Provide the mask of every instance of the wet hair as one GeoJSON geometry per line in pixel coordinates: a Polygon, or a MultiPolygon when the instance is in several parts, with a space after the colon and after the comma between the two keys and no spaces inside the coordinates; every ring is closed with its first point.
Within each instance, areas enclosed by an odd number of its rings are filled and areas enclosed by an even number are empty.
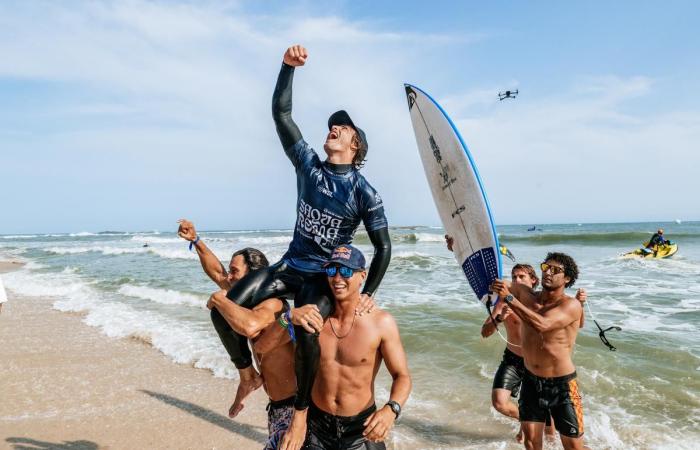
{"type": "Polygon", "coordinates": [[[249,271],[253,271],[261,269],[269,266],[269,263],[266,257],[260,250],[253,248],[248,247],[237,251],[232,255],[232,258],[241,255],[244,259],[249,271]]]}
{"type": "Polygon", "coordinates": [[[352,163],[355,169],[359,169],[363,167],[365,163],[368,150],[367,146],[362,142],[357,131],[353,136],[351,144],[356,148],[356,152],[353,158],[352,163]]]}
{"type": "Polygon", "coordinates": [[[513,267],[511,271],[511,275],[514,279],[515,270],[522,270],[526,272],[535,282],[532,288],[536,288],[539,283],[539,278],[536,273],[535,269],[529,264],[522,264],[518,263],[513,267]]]}
{"type": "Polygon", "coordinates": [[[576,263],[573,258],[563,253],[557,252],[551,252],[546,255],[544,262],[551,261],[557,262],[563,265],[564,271],[564,275],[570,278],[570,280],[565,286],[566,288],[573,286],[579,275],[579,271],[576,263]]]}

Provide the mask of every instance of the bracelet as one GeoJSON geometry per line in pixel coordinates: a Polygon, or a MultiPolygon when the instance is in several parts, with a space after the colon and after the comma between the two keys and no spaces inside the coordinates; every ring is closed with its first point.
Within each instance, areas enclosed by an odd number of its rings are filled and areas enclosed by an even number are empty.
{"type": "Polygon", "coordinates": [[[285,319],[284,314],[282,315],[280,315],[277,321],[280,326],[285,329],[288,329],[289,325],[289,322],[285,319]]]}
{"type": "Polygon", "coordinates": [[[294,327],[291,321],[290,310],[287,310],[284,315],[285,320],[289,323],[288,324],[287,330],[292,341],[294,344],[296,341],[294,327]]]}
{"type": "Polygon", "coordinates": [[[194,246],[200,241],[200,237],[198,236],[196,236],[196,239],[192,241],[190,241],[189,248],[190,251],[192,251],[194,246]]]}

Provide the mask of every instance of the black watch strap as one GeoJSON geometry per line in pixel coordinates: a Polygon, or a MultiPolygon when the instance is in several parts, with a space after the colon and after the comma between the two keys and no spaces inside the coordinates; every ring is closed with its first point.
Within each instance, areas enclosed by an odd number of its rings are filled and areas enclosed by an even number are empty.
{"type": "Polygon", "coordinates": [[[389,400],[385,405],[389,406],[396,416],[396,419],[398,419],[401,413],[401,406],[398,402],[391,400],[389,400]]]}

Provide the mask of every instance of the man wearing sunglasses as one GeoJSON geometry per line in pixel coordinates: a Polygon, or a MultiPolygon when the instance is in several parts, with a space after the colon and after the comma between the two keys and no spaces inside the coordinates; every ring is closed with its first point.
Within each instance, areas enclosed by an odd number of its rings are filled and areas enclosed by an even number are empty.
{"type": "Polygon", "coordinates": [[[347,450],[374,450],[385,449],[384,441],[398,416],[411,391],[411,382],[404,350],[395,320],[388,312],[378,309],[361,316],[354,313],[360,301],[360,289],[367,276],[364,257],[359,249],[350,245],[335,247],[330,260],[325,265],[325,274],[335,302],[335,309],[326,322],[320,334],[320,365],[311,393],[311,403],[308,414],[308,433],[303,449],[308,450],[342,449],[347,450]],[[375,407],[374,382],[382,360],[392,378],[389,400],[380,410],[375,407]]]}
{"type": "MultiPolygon", "coordinates": [[[[359,224],[363,223],[374,249],[374,255],[361,296],[364,305],[371,304],[372,294],[376,292],[390,262],[391,244],[382,200],[378,193],[359,172],[364,163],[368,149],[367,137],[344,110],[337,111],[329,117],[327,124],[329,130],[323,147],[327,158],[323,161],[304,139],[297,125],[292,118],[292,85],[295,69],[304,65],[308,57],[307,49],[296,44],[285,51],[272,100],[272,113],[278,135],[285,153],[295,169],[297,194],[297,218],[292,241],[287,252],[278,263],[246,276],[228,292],[227,297],[242,307],[252,308],[267,298],[294,295],[295,307],[311,304],[317,305],[322,318],[328,317],[333,308],[332,294],[324,274],[323,266],[336,246],[351,243],[359,224]]],[[[295,367],[297,383],[294,417],[280,447],[284,450],[298,450],[304,442],[310,394],[319,364],[319,348],[318,333],[309,332],[303,327],[297,325],[294,329],[296,340],[295,367]]],[[[245,340],[234,332],[217,330],[239,372],[242,386],[252,389],[259,384],[245,340]]]]}
{"type": "Polygon", "coordinates": [[[529,450],[542,450],[544,427],[547,417],[551,415],[555,427],[560,434],[562,444],[565,449],[583,449],[583,411],[574,366],[571,355],[583,314],[582,303],[565,294],[565,288],[572,286],[578,277],[578,267],[571,257],[562,253],[549,253],[542,264],[542,291],[538,292],[517,283],[510,284],[501,280],[495,280],[491,286],[492,291],[522,320],[522,347],[525,369],[519,400],[519,415],[524,433],[525,447],[529,450]]]}

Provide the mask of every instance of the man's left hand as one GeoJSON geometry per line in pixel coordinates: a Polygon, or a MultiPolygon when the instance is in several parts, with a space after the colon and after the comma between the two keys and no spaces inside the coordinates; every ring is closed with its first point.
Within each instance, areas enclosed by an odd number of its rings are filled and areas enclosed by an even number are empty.
{"type": "Polygon", "coordinates": [[[360,300],[355,310],[355,315],[361,316],[366,313],[370,313],[374,310],[377,305],[373,297],[365,293],[360,295],[360,300]]]}
{"type": "Polygon", "coordinates": [[[389,406],[384,406],[384,407],[376,411],[364,422],[365,428],[362,434],[369,440],[375,442],[384,441],[393,426],[396,419],[396,415],[389,406]]]}
{"type": "Polygon", "coordinates": [[[587,300],[587,292],[585,288],[579,288],[577,292],[575,298],[583,305],[587,300]]]}
{"type": "Polygon", "coordinates": [[[206,307],[210,310],[214,308],[226,299],[227,291],[225,290],[220,290],[218,291],[213,293],[208,300],[206,307]]]}

